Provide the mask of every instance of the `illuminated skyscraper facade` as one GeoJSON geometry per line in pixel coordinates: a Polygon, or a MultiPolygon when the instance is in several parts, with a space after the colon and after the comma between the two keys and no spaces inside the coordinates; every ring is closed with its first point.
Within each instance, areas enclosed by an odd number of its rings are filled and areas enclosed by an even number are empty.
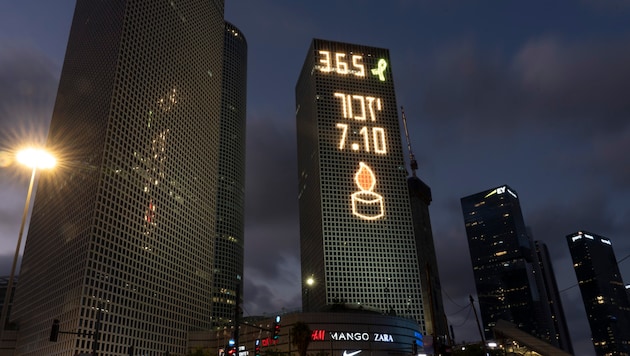
{"type": "Polygon", "coordinates": [[[493,337],[492,329],[500,319],[513,323],[522,330],[558,346],[541,272],[532,241],[526,230],[518,197],[515,191],[507,185],[495,188],[462,198],[461,202],[479,304],[485,336],[488,340],[493,337]]]}
{"type": "Polygon", "coordinates": [[[19,326],[17,355],[73,355],[98,350],[98,355],[128,355],[131,347],[135,354],[184,354],[188,331],[211,328],[217,182],[224,34],[223,1],[193,0],[183,2],[123,0],[78,0],[76,6],[47,144],[58,152],[61,163],[54,174],[42,175],[35,200],[12,318],[19,326]],[[60,334],[57,343],[48,340],[53,319],[59,319],[61,331],[79,334],[60,334]]]}
{"type": "Polygon", "coordinates": [[[592,341],[597,355],[630,355],[630,304],[610,239],[585,231],[580,231],[566,236],[572,258],[575,271],[591,331],[592,341]]]}
{"type": "Polygon", "coordinates": [[[242,299],[240,292],[243,272],[244,240],[244,211],[246,110],[247,66],[247,43],[242,31],[226,21],[220,129],[220,140],[218,165],[216,239],[214,264],[213,309],[213,326],[224,326],[233,323],[238,298],[242,299]]]}
{"type": "Polygon", "coordinates": [[[416,319],[425,330],[425,318],[420,277],[424,270],[419,264],[416,244],[400,134],[399,120],[388,50],[384,49],[315,39],[310,47],[296,87],[296,101],[301,261],[303,282],[303,305],[305,310],[316,310],[335,303],[349,303],[416,319]],[[311,277],[315,283],[305,283],[311,277]]]}

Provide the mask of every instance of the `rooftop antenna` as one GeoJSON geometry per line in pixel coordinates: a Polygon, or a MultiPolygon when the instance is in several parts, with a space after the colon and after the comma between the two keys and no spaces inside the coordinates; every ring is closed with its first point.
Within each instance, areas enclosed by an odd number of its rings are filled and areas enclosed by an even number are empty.
{"type": "Polygon", "coordinates": [[[412,175],[416,178],[416,171],[418,168],[418,164],[413,153],[411,146],[408,130],[407,126],[407,122],[404,110],[405,109],[401,106],[402,117],[407,145],[408,150],[410,159],[410,166],[412,171],[412,175]]]}

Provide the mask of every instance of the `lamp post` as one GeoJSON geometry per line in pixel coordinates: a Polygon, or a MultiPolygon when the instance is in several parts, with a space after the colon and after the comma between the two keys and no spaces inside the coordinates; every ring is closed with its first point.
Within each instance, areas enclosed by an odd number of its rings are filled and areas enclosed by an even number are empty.
{"type": "Polygon", "coordinates": [[[311,276],[307,278],[306,283],[307,286],[305,291],[306,297],[306,311],[311,311],[310,308],[310,294],[312,286],[315,284],[315,281],[312,275],[311,276]]]}
{"type": "Polygon", "coordinates": [[[29,148],[21,151],[16,155],[18,162],[33,169],[32,172],[24,209],[15,252],[9,277],[2,310],[0,317],[0,342],[3,340],[5,327],[7,322],[8,306],[12,298],[12,292],[16,266],[19,255],[26,220],[30,206],[31,196],[36,174],[38,168],[43,169],[52,168],[56,163],[55,158],[49,153],[40,149],[29,148]]]}

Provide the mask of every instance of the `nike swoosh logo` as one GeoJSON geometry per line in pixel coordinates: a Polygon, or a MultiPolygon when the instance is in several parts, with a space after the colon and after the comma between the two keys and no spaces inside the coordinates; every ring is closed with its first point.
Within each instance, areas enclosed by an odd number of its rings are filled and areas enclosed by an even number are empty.
{"type": "Polygon", "coordinates": [[[352,356],[356,355],[361,352],[363,351],[361,350],[359,350],[354,352],[350,352],[350,353],[345,350],[344,349],[343,356],[352,356]]]}

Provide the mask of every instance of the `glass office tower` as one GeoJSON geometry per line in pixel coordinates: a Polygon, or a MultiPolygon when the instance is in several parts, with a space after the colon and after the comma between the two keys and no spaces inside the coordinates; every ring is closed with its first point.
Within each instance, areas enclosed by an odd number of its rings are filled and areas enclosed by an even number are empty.
{"type": "Polygon", "coordinates": [[[492,329],[500,319],[513,323],[522,330],[558,346],[555,336],[551,315],[539,265],[531,239],[526,230],[518,197],[514,190],[505,185],[462,198],[461,202],[478,298],[485,336],[488,340],[493,337],[492,329]]]}
{"type": "Polygon", "coordinates": [[[223,326],[234,323],[237,298],[242,299],[242,295],[239,291],[242,284],[244,249],[245,163],[247,64],[247,42],[242,32],[232,24],[225,22],[225,39],[221,111],[219,156],[218,163],[216,238],[214,265],[213,308],[213,326],[223,326]]]}
{"type": "Polygon", "coordinates": [[[303,284],[303,305],[305,310],[317,310],[333,304],[342,303],[413,318],[425,329],[420,276],[425,270],[419,265],[416,245],[401,141],[399,120],[388,50],[379,48],[315,39],[310,46],[296,88],[296,102],[301,260],[303,284]],[[306,283],[312,277],[313,284],[306,283]]]}
{"type": "Polygon", "coordinates": [[[547,295],[555,332],[556,334],[551,337],[556,339],[559,347],[568,353],[574,354],[573,348],[560,295],[557,284],[549,251],[546,244],[541,241],[534,241],[535,248],[538,259],[544,285],[547,295]]]}
{"type": "Polygon", "coordinates": [[[20,326],[16,353],[22,355],[72,355],[97,351],[99,355],[129,355],[131,347],[134,354],[184,354],[189,330],[210,329],[217,190],[217,171],[224,34],[223,1],[199,0],[182,1],[96,0],[78,0],[76,6],[48,139],[48,146],[56,150],[61,163],[54,173],[42,175],[36,195],[12,318],[20,326]],[[48,341],[53,319],[59,319],[61,331],[77,334],[60,334],[57,342],[48,341]]]}
{"type": "Polygon", "coordinates": [[[585,231],[580,231],[566,236],[583,301],[591,330],[592,340],[597,355],[630,355],[630,302],[618,266],[610,239],[585,231]]]}

